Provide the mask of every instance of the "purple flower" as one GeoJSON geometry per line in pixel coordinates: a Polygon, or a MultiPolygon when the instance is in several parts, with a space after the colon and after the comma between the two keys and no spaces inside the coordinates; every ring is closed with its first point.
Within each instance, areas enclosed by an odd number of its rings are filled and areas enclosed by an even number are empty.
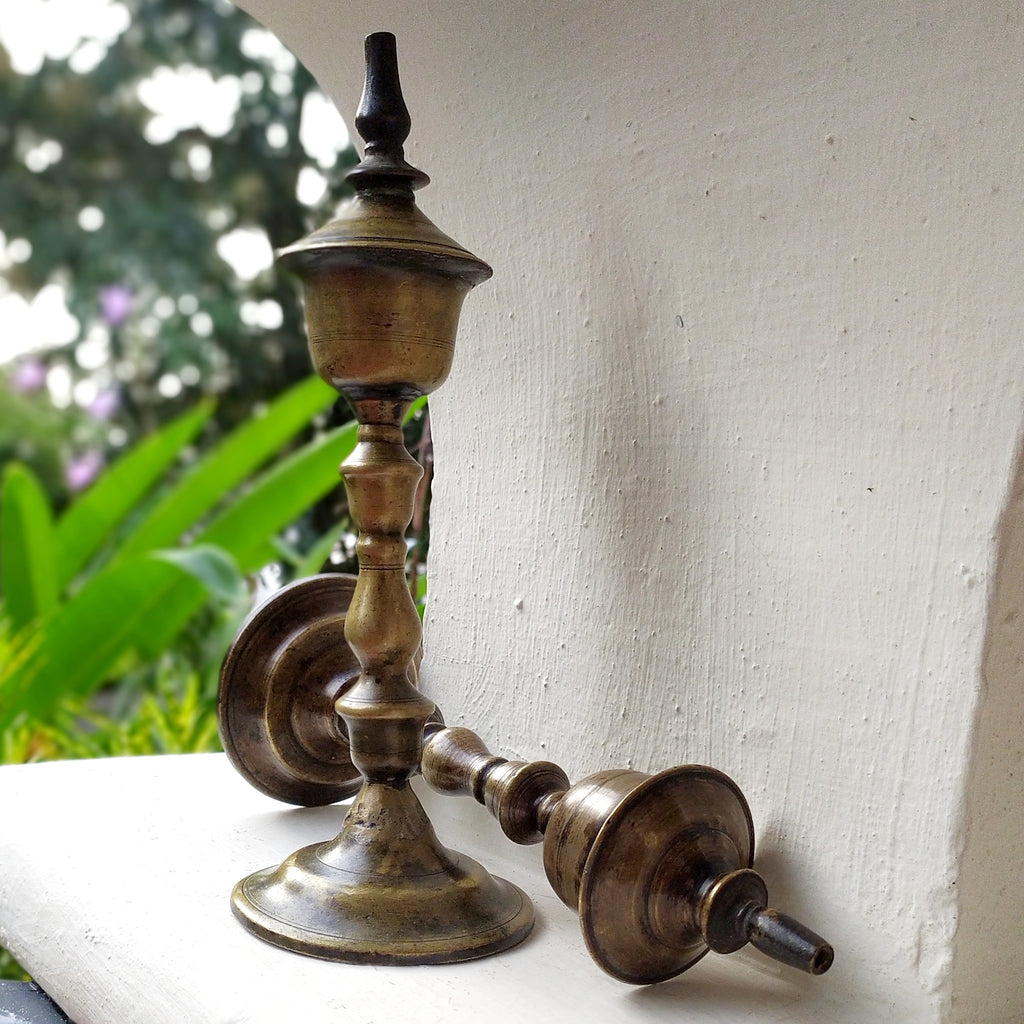
{"type": "Polygon", "coordinates": [[[13,390],[20,393],[27,393],[36,391],[42,388],[46,382],[47,369],[44,363],[40,360],[32,358],[21,362],[16,368],[10,378],[10,385],[13,390]]]}
{"type": "Polygon", "coordinates": [[[109,419],[116,413],[120,406],[120,399],[117,389],[106,389],[99,392],[88,406],[87,411],[90,416],[96,420],[105,421],[109,419]]]}
{"type": "Polygon", "coordinates": [[[102,317],[110,328],[117,328],[127,320],[133,310],[134,302],[134,296],[130,288],[121,284],[111,284],[99,289],[99,301],[102,317]]]}
{"type": "Polygon", "coordinates": [[[64,478],[67,485],[72,492],[77,492],[82,490],[95,480],[103,466],[103,459],[101,453],[96,450],[89,450],[71,459],[65,467],[64,478]]]}

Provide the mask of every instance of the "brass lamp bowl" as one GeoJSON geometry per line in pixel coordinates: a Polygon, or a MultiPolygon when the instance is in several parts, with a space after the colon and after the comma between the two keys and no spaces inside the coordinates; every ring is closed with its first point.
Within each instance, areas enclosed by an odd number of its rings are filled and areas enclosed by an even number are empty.
{"type": "Polygon", "coordinates": [[[278,254],[280,263],[303,278],[310,353],[316,370],[327,383],[354,398],[381,397],[412,399],[435,390],[448,376],[453,361],[456,333],[463,300],[473,286],[492,276],[490,267],[441,232],[416,206],[411,192],[383,190],[356,195],[343,206],[337,219],[278,254]]]}

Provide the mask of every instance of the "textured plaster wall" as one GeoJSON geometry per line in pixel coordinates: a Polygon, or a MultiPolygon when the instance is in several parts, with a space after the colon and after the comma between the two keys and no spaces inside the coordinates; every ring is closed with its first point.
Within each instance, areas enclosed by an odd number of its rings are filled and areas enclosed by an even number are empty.
{"type": "Polygon", "coordinates": [[[435,179],[420,203],[440,227],[493,264],[496,276],[467,299],[454,374],[432,401],[437,457],[424,684],[451,721],[473,725],[502,753],[556,759],[574,776],[618,763],[650,771],[685,760],[710,763],[730,773],[747,793],[760,835],[760,864],[779,902],[829,935],[838,949],[833,974],[798,986],[790,1021],[817,1021],[808,993],[815,984],[846,987],[852,1020],[1019,1022],[1024,1012],[1020,963],[1022,747],[1020,483],[1011,488],[1023,406],[1022,313],[1024,21],[1019,3],[795,2],[410,3],[251,0],[243,4],[294,48],[349,117],[359,99],[361,35],[383,27],[396,32],[413,131],[406,153],[435,179]]]}

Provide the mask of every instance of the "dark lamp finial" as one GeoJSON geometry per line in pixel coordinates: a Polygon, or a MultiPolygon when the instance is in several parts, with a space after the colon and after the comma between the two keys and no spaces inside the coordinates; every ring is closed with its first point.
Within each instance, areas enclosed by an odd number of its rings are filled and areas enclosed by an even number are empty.
{"type": "Polygon", "coordinates": [[[392,33],[379,32],[366,36],[365,43],[366,75],[363,92],[355,119],[355,126],[367,145],[367,149],[384,154],[397,152],[399,156],[411,127],[411,119],[402,95],[397,60],[396,38],[392,33]]]}
{"type": "Polygon", "coordinates": [[[395,35],[388,32],[375,32],[365,38],[366,76],[361,100],[355,119],[355,127],[366,144],[364,159],[345,176],[357,191],[379,188],[404,188],[417,189],[429,183],[429,176],[405,162],[403,144],[409,135],[411,119],[402,94],[398,66],[395,35]]]}

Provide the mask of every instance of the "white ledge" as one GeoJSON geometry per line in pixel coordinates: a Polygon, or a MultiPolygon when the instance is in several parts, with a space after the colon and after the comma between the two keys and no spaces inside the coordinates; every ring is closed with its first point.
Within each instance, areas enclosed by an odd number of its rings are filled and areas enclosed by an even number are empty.
{"type": "Polygon", "coordinates": [[[739,1021],[857,1021],[884,1019],[896,1007],[892,1001],[860,991],[853,1003],[840,949],[835,970],[817,980],[779,967],[746,950],[726,958],[709,956],[680,978],[646,989],[623,985],[603,974],[587,955],[575,915],[554,897],[544,877],[539,848],[519,848],[505,840],[483,809],[464,798],[441,797],[417,786],[442,842],[467,853],[526,890],[536,904],[537,924],[531,937],[515,950],[467,964],[424,967],[351,966],[317,961],[269,946],[246,933],[229,910],[229,892],[240,876],[279,861],[295,849],[336,834],[343,808],[289,809],[253,791],[219,754],[15,766],[0,768],[0,942],[8,946],[77,1024],[255,1024],[420,1021],[470,1020],[477,1024],[525,1019],[535,1023],[601,1020],[727,1024],[739,1021]]]}

